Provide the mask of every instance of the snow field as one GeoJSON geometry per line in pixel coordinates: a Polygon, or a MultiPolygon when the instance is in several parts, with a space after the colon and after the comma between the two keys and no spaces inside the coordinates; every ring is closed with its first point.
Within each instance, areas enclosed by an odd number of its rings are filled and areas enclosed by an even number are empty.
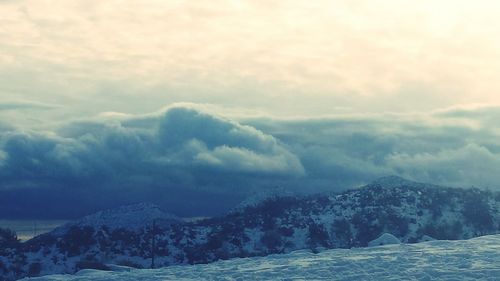
{"type": "Polygon", "coordinates": [[[275,255],[263,257],[246,258],[215,262],[210,264],[187,266],[173,266],[159,269],[147,270],[132,269],[131,271],[109,272],[93,270],[83,270],[74,275],[54,275],[28,279],[37,281],[54,280],[66,281],[115,280],[500,280],[500,235],[491,235],[468,240],[450,241],[433,241],[416,244],[405,244],[389,245],[367,248],[337,249],[329,250],[316,254],[306,250],[295,251],[289,254],[275,255]]]}

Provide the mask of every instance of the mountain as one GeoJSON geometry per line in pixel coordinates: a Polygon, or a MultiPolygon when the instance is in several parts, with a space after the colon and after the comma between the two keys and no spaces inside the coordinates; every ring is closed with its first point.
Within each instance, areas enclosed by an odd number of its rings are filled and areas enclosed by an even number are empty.
{"type": "Polygon", "coordinates": [[[387,177],[382,177],[373,181],[373,182],[368,185],[373,186],[381,186],[385,188],[396,188],[400,187],[421,188],[442,188],[442,186],[435,185],[433,184],[416,182],[414,181],[408,180],[404,178],[396,176],[385,176],[387,177]]]}
{"type": "Polygon", "coordinates": [[[56,273],[73,273],[84,268],[107,268],[106,264],[115,264],[144,268],[151,267],[153,252],[155,257],[155,266],[208,263],[223,259],[286,253],[301,249],[309,249],[315,252],[330,248],[344,248],[363,247],[384,233],[389,233],[403,243],[410,243],[435,239],[465,239],[488,234],[500,233],[500,193],[476,189],[452,188],[413,182],[393,177],[380,179],[363,187],[336,194],[320,194],[312,196],[272,196],[233,211],[222,217],[184,223],[160,224],[154,229],[147,223],[138,228],[124,224],[117,228],[94,222],[88,225],[74,224],[62,232],[58,230],[32,239],[0,257],[4,272],[16,272],[15,277],[56,273]]]}
{"type": "Polygon", "coordinates": [[[148,281],[159,280],[312,280],[335,280],[339,281],[364,280],[498,280],[500,269],[500,235],[493,235],[462,241],[435,241],[409,245],[405,244],[366,248],[356,248],[348,250],[342,250],[336,249],[323,251],[317,254],[302,250],[292,252],[288,254],[230,260],[201,265],[168,267],[157,269],[145,269],[116,272],[112,272],[96,270],[84,270],[75,275],[61,275],[41,277],[29,280],[44,281],[95,281],[138,280],[148,281]]]}
{"type": "Polygon", "coordinates": [[[267,200],[271,200],[282,197],[289,197],[298,196],[298,195],[285,188],[281,186],[276,186],[278,187],[271,188],[267,190],[254,193],[249,196],[230,211],[229,213],[235,213],[240,212],[247,208],[256,206],[267,200]]]}
{"type": "Polygon", "coordinates": [[[51,234],[58,235],[62,235],[67,232],[73,227],[91,227],[96,229],[104,226],[111,230],[119,229],[122,228],[132,230],[138,230],[152,225],[154,220],[156,224],[162,225],[160,224],[168,225],[174,223],[179,223],[183,220],[173,215],[165,212],[157,205],[149,203],[137,203],[139,204],[128,205],[113,209],[105,210],[86,216],[76,221],[70,222],[55,229],[51,234]]]}
{"type": "MultiPolygon", "coordinates": [[[[181,224],[185,222],[176,216],[163,211],[159,206],[149,203],[138,203],[117,208],[100,211],[58,227],[49,233],[43,234],[21,244],[10,234],[10,240],[9,247],[0,248],[0,281],[7,280],[13,280],[25,276],[42,275],[57,272],[73,273],[81,260],[86,260],[86,258],[76,254],[84,244],[88,246],[96,241],[95,238],[101,239],[115,239],[116,237],[107,234],[121,235],[119,239],[126,239],[126,233],[144,233],[150,229],[154,222],[157,227],[167,228],[174,224],[181,224]],[[48,256],[48,247],[55,247],[52,256],[48,256]],[[100,236],[92,237],[97,234],[106,236],[105,238],[100,236]],[[100,230],[99,234],[94,230],[100,230]],[[17,245],[12,240],[16,241],[17,245]]],[[[88,255],[99,250],[94,249],[87,252],[88,255]]],[[[0,232],[0,243],[2,238],[0,232]]]]}

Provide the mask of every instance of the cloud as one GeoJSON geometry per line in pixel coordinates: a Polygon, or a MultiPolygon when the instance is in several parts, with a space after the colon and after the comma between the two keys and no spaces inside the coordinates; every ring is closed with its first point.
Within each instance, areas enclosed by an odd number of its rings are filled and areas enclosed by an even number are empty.
{"type": "MultiPolygon", "coordinates": [[[[70,123],[53,132],[27,131],[14,131],[1,134],[2,144],[0,158],[0,191],[32,193],[45,189],[45,201],[56,193],[65,193],[72,190],[83,198],[95,197],[95,201],[105,205],[109,203],[117,204],[132,200],[148,200],[153,198],[163,203],[172,201],[198,203],[204,193],[208,196],[219,195],[217,204],[224,206],[253,191],[267,188],[277,181],[305,176],[304,169],[299,159],[280,141],[250,126],[240,124],[193,108],[183,107],[170,107],[162,114],[148,116],[147,127],[141,127],[129,117],[123,125],[119,118],[101,122],[83,121],[70,123]]],[[[192,210],[182,210],[188,213],[197,213],[199,206],[192,206],[192,210]]],[[[74,204],[93,204],[90,200],[74,204]]],[[[58,202],[53,204],[60,205],[65,203],[58,202]]],[[[218,207],[210,206],[212,211],[218,207]]]]}
{"type": "Polygon", "coordinates": [[[311,189],[324,190],[340,189],[366,183],[378,177],[389,175],[398,175],[414,180],[446,185],[467,187],[472,185],[500,189],[499,167],[495,159],[500,159],[500,146],[497,141],[500,133],[492,122],[498,112],[495,108],[468,108],[467,118],[451,118],[449,114],[439,113],[406,114],[350,115],[315,119],[291,120],[247,120],[248,124],[285,142],[293,153],[298,156],[308,175],[305,181],[304,186],[315,186],[311,189]]]}
{"type": "MultiPolygon", "coordinates": [[[[131,1],[125,6],[94,0],[78,0],[72,1],[22,0],[0,5],[0,38],[0,99],[36,99],[48,103],[56,100],[64,106],[65,117],[86,117],[105,111],[120,111],[137,114],[154,110],[158,105],[178,101],[205,102],[256,109],[279,115],[310,115],[331,113],[333,107],[343,107],[352,112],[365,112],[427,110],[456,103],[480,102],[487,103],[498,102],[498,83],[495,78],[500,69],[500,63],[491,59],[499,56],[498,39],[498,2],[486,1],[481,5],[461,1],[459,6],[452,0],[432,1],[414,1],[410,4],[392,0],[381,0],[375,4],[370,1],[285,1],[279,4],[258,2],[230,3],[226,1],[209,2],[131,1]]],[[[61,115],[53,114],[45,118],[59,120],[61,115]]]]}
{"type": "Polygon", "coordinates": [[[489,129],[495,128],[498,121],[500,117],[500,105],[496,104],[474,104],[468,105],[456,106],[436,111],[435,114],[437,116],[445,119],[458,120],[470,125],[474,127],[480,127],[484,128],[489,129]]]}
{"type": "Polygon", "coordinates": [[[387,156],[387,165],[393,167],[394,170],[403,176],[419,179],[425,181],[445,182],[450,185],[467,187],[470,186],[489,187],[498,189],[500,186],[498,184],[500,168],[500,154],[491,152],[488,148],[474,143],[471,143],[464,146],[454,149],[445,148],[436,153],[423,152],[411,155],[406,153],[398,153],[387,156]]]}
{"type": "Polygon", "coordinates": [[[164,202],[174,210],[194,213],[214,209],[209,197],[226,207],[249,191],[279,185],[298,190],[337,190],[365,183],[379,176],[394,174],[444,184],[497,186],[498,179],[494,170],[473,163],[496,163],[492,159],[500,154],[498,121],[500,116],[497,81],[499,48],[498,2],[489,0],[481,5],[464,1],[414,1],[410,4],[392,0],[370,1],[285,1],[278,4],[259,1],[239,2],[220,2],[128,1],[126,6],[95,0],[61,1],[22,0],[1,2],[0,13],[0,117],[9,126],[0,124],[0,190],[22,189],[29,193],[0,196],[0,206],[11,206],[0,213],[12,212],[13,202],[25,202],[27,210],[40,197],[57,207],[67,201],[85,211],[112,202],[152,199],[164,202]],[[197,103],[214,103],[225,109],[186,104],[148,114],[164,104],[182,101],[197,103]],[[423,114],[417,112],[451,106],[457,103],[477,104],[423,114]],[[474,161],[466,164],[466,155],[474,161]]]}
{"type": "Polygon", "coordinates": [[[160,122],[159,136],[162,146],[174,159],[177,155],[181,155],[181,163],[189,159],[189,164],[201,164],[209,167],[233,171],[278,174],[289,174],[302,175],[304,170],[298,159],[281,145],[277,141],[274,137],[267,135],[252,127],[246,126],[192,109],[180,108],[170,108],[160,122]]]}
{"type": "Polygon", "coordinates": [[[461,187],[475,186],[499,189],[500,145],[497,141],[500,135],[494,126],[489,125],[496,110],[470,109],[466,119],[448,114],[432,112],[428,114],[342,115],[311,119],[240,118],[236,120],[220,116],[199,105],[184,104],[166,108],[162,111],[144,115],[122,114],[101,115],[91,120],[71,122],[52,131],[8,129],[0,133],[0,212],[18,215],[49,214],[45,209],[48,203],[54,208],[50,214],[60,214],[69,205],[73,206],[74,216],[93,210],[109,206],[142,201],[153,201],[180,215],[211,215],[223,212],[250,194],[278,186],[297,192],[337,191],[361,185],[383,176],[398,175],[414,180],[461,187]]]}
{"type": "Polygon", "coordinates": [[[157,117],[157,130],[148,132],[122,126],[119,122],[102,123],[92,122],[80,122],[72,123],[58,130],[59,135],[45,135],[37,133],[21,133],[9,135],[4,146],[10,160],[8,164],[12,171],[8,170],[13,178],[17,176],[24,178],[39,177],[43,174],[55,176],[58,172],[62,175],[72,174],[76,177],[82,176],[110,178],[124,170],[132,170],[143,165],[175,165],[183,167],[209,168],[220,171],[302,175],[304,171],[298,159],[278,142],[275,138],[251,127],[246,126],[189,108],[174,107],[167,110],[164,115],[157,117]],[[48,170],[35,169],[36,165],[46,166],[48,170]]]}
{"type": "Polygon", "coordinates": [[[19,110],[28,109],[43,110],[47,110],[51,109],[60,108],[61,106],[59,105],[47,103],[32,101],[3,101],[5,102],[0,102],[0,110],[19,110]]]}

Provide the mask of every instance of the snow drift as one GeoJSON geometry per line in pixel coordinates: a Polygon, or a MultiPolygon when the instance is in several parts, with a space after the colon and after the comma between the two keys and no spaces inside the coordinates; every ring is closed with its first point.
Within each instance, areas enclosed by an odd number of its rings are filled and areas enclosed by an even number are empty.
{"type": "Polygon", "coordinates": [[[493,235],[468,240],[452,241],[436,241],[413,244],[388,245],[379,247],[329,250],[316,254],[303,250],[297,251],[287,254],[253,258],[243,258],[217,262],[209,264],[186,266],[174,266],[152,270],[132,270],[128,272],[110,272],[94,270],[86,270],[73,275],[55,275],[29,279],[39,281],[54,281],[145,280],[280,280],[497,280],[500,273],[500,235],[493,235]]]}

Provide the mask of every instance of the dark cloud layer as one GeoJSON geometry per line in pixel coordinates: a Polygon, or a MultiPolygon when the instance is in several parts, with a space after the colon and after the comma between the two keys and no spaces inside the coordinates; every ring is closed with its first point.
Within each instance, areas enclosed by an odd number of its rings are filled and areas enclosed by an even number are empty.
{"type": "Polygon", "coordinates": [[[253,120],[249,123],[259,129],[278,138],[289,145],[291,151],[299,157],[311,180],[330,183],[325,186],[321,184],[318,188],[327,189],[333,187],[354,186],[368,182],[379,176],[396,175],[419,181],[462,187],[477,186],[485,188],[500,189],[500,144],[498,140],[500,131],[491,123],[491,117],[500,114],[500,108],[490,107],[464,110],[459,113],[457,109],[422,115],[391,115],[343,117],[312,120],[288,121],[253,120]]]}
{"type": "Polygon", "coordinates": [[[40,214],[38,206],[48,205],[55,206],[64,214],[78,213],[90,209],[98,209],[104,206],[124,204],[136,201],[153,201],[167,205],[167,209],[184,215],[213,214],[229,208],[250,192],[281,181],[293,179],[304,175],[304,169],[299,159],[275,138],[250,127],[193,109],[177,107],[168,110],[162,115],[149,119],[148,127],[132,127],[125,124],[134,122],[80,122],[68,124],[54,133],[11,131],[2,133],[2,147],[0,151],[0,191],[3,195],[0,200],[0,214],[15,217],[22,213],[40,214]]]}
{"type": "Polygon", "coordinates": [[[135,117],[105,118],[101,121],[83,121],[70,123],[51,132],[25,131],[0,125],[0,217],[42,217],[51,218],[74,217],[102,208],[141,201],[152,201],[181,216],[213,215],[226,211],[249,194],[266,190],[278,186],[300,192],[315,192],[329,190],[339,190],[363,184],[381,176],[397,175],[420,181],[467,187],[473,185],[492,188],[500,188],[500,148],[497,129],[491,126],[489,116],[500,112],[497,107],[457,113],[457,109],[425,115],[408,115],[348,116],[319,119],[297,120],[258,119],[233,121],[190,107],[172,107],[161,114],[135,117]]]}

